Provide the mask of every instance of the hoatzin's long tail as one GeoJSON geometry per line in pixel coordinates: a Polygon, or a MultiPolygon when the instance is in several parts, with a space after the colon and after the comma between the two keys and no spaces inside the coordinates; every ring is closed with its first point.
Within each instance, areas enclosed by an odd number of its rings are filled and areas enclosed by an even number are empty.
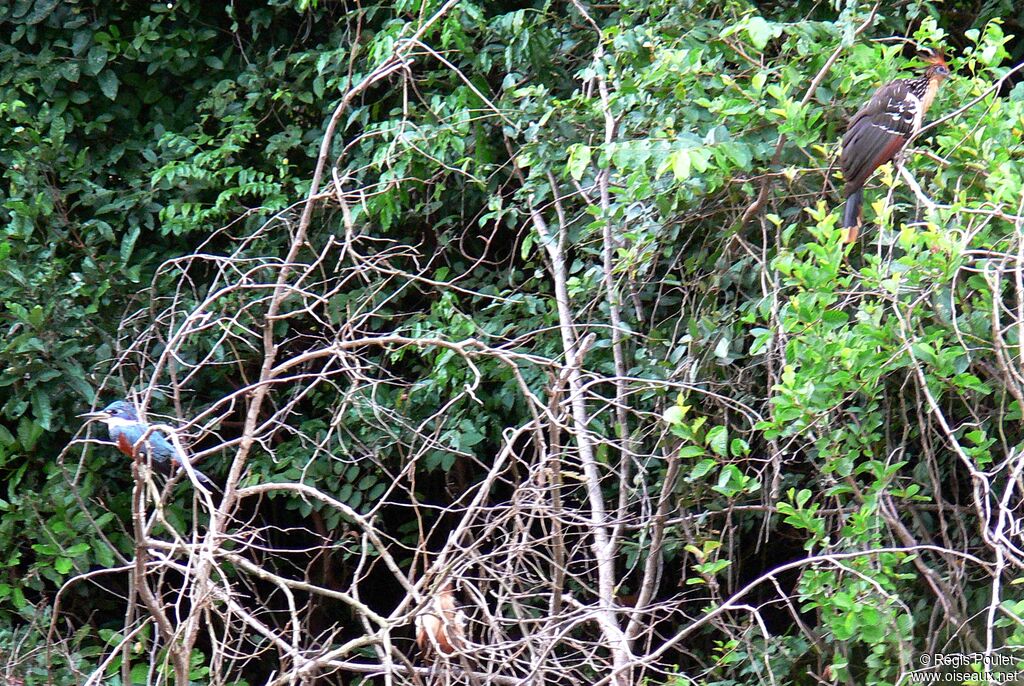
{"type": "Polygon", "coordinates": [[[859,188],[847,197],[845,204],[843,218],[843,232],[842,239],[843,243],[852,243],[857,239],[861,222],[861,207],[863,199],[863,188],[859,188]]]}

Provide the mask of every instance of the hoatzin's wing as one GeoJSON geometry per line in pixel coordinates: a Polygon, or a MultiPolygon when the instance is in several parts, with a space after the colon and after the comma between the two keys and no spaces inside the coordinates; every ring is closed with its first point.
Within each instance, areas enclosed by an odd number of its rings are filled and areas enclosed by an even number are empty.
{"type": "Polygon", "coordinates": [[[879,89],[872,98],[852,119],[843,140],[842,165],[847,195],[862,187],[875,169],[891,160],[920,126],[922,100],[914,91],[912,82],[899,80],[890,83],[879,89]]]}

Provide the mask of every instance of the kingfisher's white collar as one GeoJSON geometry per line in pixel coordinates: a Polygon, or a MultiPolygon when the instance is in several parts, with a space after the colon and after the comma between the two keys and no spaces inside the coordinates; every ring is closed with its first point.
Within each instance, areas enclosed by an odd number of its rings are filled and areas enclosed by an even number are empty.
{"type": "Polygon", "coordinates": [[[109,417],[101,420],[109,429],[128,427],[126,426],[137,424],[137,422],[119,417],[109,417]]]}

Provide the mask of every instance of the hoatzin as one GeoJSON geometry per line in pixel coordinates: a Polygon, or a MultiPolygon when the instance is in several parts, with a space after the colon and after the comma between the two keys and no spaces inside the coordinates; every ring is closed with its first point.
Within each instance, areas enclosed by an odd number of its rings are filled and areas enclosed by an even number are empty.
{"type": "Polygon", "coordinates": [[[427,608],[415,617],[416,635],[416,642],[425,660],[431,662],[441,657],[447,657],[466,647],[465,632],[465,614],[456,607],[452,582],[446,582],[436,592],[427,608]]]}
{"type": "Polygon", "coordinates": [[[849,243],[856,240],[861,222],[861,211],[864,184],[878,167],[892,160],[921,128],[924,115],[932,103],[940,85],[950,74],[943,53],[923,48],[918,55],[930,65],[919,78],[895,80],[880,87],[869,101],[852,117],[842,142],[841,164],[845,185],[846,202],[843,217],[843,243],[849,243]]]}

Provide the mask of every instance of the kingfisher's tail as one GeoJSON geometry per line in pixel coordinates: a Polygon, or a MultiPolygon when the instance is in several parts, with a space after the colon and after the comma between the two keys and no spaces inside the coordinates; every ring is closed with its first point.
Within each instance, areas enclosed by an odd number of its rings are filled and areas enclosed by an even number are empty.
{"type": "Polygon", "coordinates": [[[207,476],[193,466],[192,471],[196,477],[196,481],[205,489],[212,492],[220,493],[221,489],[211,480],[207,476]]]}
{"type": "Polygon", "coordinates": [[[213,493],[222,493],[222,490],[200,470],[190,464],[186,468],[179,459],[175,458],[169,462],[164,462],[167,466],[162,470],[165,474],[170,475],[172,471],[180,470],[185,472],[182,479],[191,482],[189,473],[193,474],[197,483],[204,489],[213,493]],[[171,464],[175,469],[169,470],[171,464]]]}

